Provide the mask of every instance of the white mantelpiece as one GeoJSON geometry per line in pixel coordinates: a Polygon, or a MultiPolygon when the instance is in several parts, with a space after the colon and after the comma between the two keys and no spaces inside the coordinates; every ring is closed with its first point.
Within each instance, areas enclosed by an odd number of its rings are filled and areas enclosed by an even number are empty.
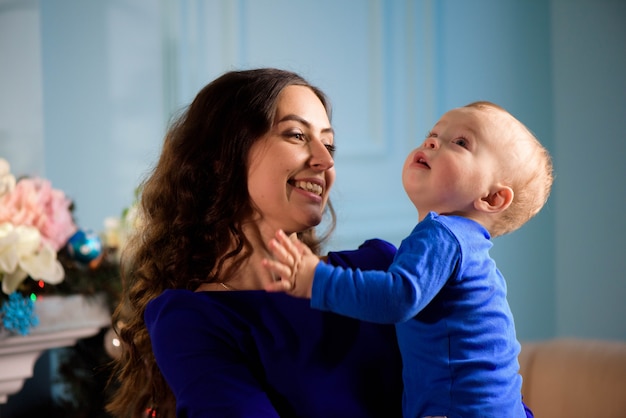
{"type": "Polygon", "coordinates": [[[102,297],[86,297],[79,294],[69,296],[49,296],[41,297],[36,301],[35,309],[40,321],[39,325],[31,330],[30,334],[26,336],[13,335],[7,336],[0,336],[0,404],[7,402],[8,396],[17,392],[22,388],[25,380],[33,375],[34,365],[36,361],[43,352],[48,349],[73,346],[79,339],[87,338],[97,334],[101,328],[109,326],[111,321],[108,308],[102,297]]]}

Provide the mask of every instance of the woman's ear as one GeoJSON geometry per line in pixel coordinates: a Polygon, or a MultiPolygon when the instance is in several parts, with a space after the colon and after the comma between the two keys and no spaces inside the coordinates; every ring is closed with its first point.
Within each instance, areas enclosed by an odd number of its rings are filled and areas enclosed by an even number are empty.
{"type": "Polygon", "coordinates": [[[481,212],[494,213],[501,212],[508,208],[512,202],[514,195],[513,189],[507,186],[503,186],[486,196],[476,200],[474,203],[474,207],[481,212]]]}

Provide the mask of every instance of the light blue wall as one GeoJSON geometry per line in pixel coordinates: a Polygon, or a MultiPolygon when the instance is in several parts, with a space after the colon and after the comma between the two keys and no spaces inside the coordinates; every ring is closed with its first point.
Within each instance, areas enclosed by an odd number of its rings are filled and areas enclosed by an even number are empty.
{"type": "Polygon", "coordinates": [[[53,180],[53,184],[65,190],[75,202],[77,222],[82,226],[97,231],[102,229],[106,216],[117,216],[131,203],[134,189],[156,156],[166,124],[163,87],[164,83],[163,52],[161,13],[155,2],[149,0],[112,2],[108,1],[87,2],[80,0],[40,1],[45,151],[46,176],[53,180]]]}
{"type": "Polygon", "coordinates": [[[557,331],[559,335],[597,336],[625,340],[626,335],[626,222],[624,215],[626,204],[626,165],[623,160],[626,153],[626,47],[626,2],[617,0],[596,2],[575,0],[571,2],[557,1],[552,2],[552,22],[554,115],[555,155],[559,178],[553,199],[556,243],[554,255],[556,263],[555,298],[557,331]]]}
{"type": "Polygon", "coordinates": [[[367,237],[378,236],[396,243],[411,230],[417,216],[401,188],[400,171],[405,156],[445,110],[479,99],[493,100],[509,109],[535,132],[554,154],[557,178],[551,200],[543,211],[519,232],[496,239],[493,254],[508,281],[510,301],[521,340],[565,336],[626,339],[626,258],[623,254],[626,223],[623,219],[625,166],[620,160],[626,153],[626,81],[625,42],[626,3],[618,0],[574,0],[570,1],[460,0],[344,0],[210,0],[128,0],[85,2],[80,0],[22,1],[0,1],[0,34],[10,33],[31,59],[16,60],[15,44],[0,35],[0,59],[11,55],[11,62],[0,65],[0,86],[15,86],[0,98],[0,155],[10,158],[20,174],[41,172],[76,201],[78,222],[85,228],[100,229],[106,216],[117,215],[132,200],[132,191],[157,156],[167,119],[211,79],[227,69],[271,65],[297,70],[329,93],[335,108],[333,122],[338,135],[337,182],[333,195],[340,221],[331,248],[353,247],[367,237]],[[33,123],[16,122],[15,106],[28,114],[33,123]]]}

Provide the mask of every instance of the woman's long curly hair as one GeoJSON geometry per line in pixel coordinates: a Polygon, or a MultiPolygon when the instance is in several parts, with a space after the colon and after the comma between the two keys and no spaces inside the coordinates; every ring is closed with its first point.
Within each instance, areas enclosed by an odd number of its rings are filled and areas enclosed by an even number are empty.
{"type": "MultiPolygon", "coordinates": [[[[166,289],[195,289],[203,282],[220,281],[229,276],[230,268],[251,256],[253,249],[242,230],[242,222],[252,217],[253,209],[247,186],[247,159],[251,146],[271,129],[275,116],[278,96],[285,87],[292,85],[308,86],[322,102],[330,119],[330,105],[324,93],[295,73],[276,69],[266,68],[225,73],[202,89],[188,108],[172,125],[165,138],[159,161],[141,188],[140,209],[141,223],[125,250],[122,263],[123,296],[113,315],[113,324],[122,342],[122,354],[114,363],[114,372],[111,383],[117,384],[117,390],[107,406],[108,411],[119,417],[145,417],[148,411],[154,411],[159,418],[175,416],[174,397],[159,370],[152,352],[151,342],[144,321],[146,305],[166,289]]],[[[317,238],[313,227],[299,233],[299,237],[319,253],[321,244],[334,228],[335,215],[329,201],[325,211],[331,218],[325,237],[317,238]]]]}

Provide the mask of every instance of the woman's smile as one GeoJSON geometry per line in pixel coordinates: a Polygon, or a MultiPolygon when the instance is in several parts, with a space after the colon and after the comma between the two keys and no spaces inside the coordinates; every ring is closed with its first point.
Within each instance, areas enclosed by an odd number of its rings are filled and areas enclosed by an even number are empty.
{"type": "Polygon", "coordinates": [[[309,180],[294,180],[289,182],[293,187],[308,192],[312,193],[318,196],[322,196],[324,190],[323,183],[318,180],[311,179],[309,180]]]}

